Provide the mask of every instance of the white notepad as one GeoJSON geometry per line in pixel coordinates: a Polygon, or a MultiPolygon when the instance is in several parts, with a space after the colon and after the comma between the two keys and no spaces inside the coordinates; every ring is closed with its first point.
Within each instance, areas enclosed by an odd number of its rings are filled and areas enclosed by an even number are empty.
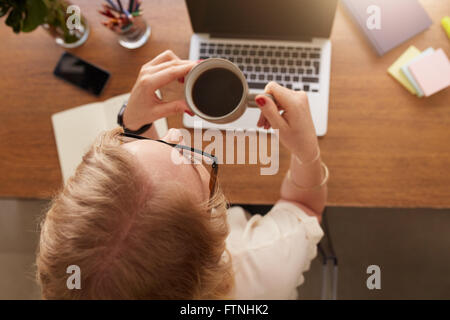
{"type": "Polygon", "coordinates": [[[413,63],[430,54],[434,52],[434,49],[430,47],[422,52],[421,54],[407,63],[401,67],[401,72],[406,76],[408,80],[411,84],[416,90],[418,97],[423,97],[424,94],[422,90],[412,75],[409,70],[409,66],[413,63]]]}
{"type": "MultiPolygon", "coordinates": [[[[96,138],[102,131],[110,130],[117,127],[117,115],[124,102],[128,100],[130,94],[126,93],[102,102],[93,103],[77,107],[57,113],[52,115],[52,121],[60,165],[64,182],[65,183],[69,177],[73,175],[82,158],[96,138]]],[[[154,124],[159,136],[164,136],[168,130],[166,117],[158,120],[154,124]]]]}

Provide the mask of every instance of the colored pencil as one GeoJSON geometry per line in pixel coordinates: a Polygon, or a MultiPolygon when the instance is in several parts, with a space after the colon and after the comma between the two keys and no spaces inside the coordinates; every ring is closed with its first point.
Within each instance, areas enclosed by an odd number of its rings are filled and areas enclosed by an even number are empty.
{"type": "Polygon", "coordinates": [[[142,10],[139,9],[142,2],[141,0],[129,0],[128,5],[128,10],[124,8],[121,0],[117,0],[114,2],[111,0],[106,0],[107,3],[102,4],[103,9],[98,12],[108,18],[108,22],[102,22],[103,25],[116,32],[120,28],[124,28],[128,26],[133,23],[133,18],[142,15],[142,10]]]}
{"type": "Polygon", "coordinates": [[[119,6],[120,10],[120,12],[124,12],[124,10],[120,0],[116,0],[119,6]]]}
{"type": "Polygon", "coordinates": [[[132,16],[130,12],[124,9],[124,11],[123,11],[125,15],[128,19],[132,19],[132,16]]]}
{"type": "Polygon", "coordinates": [[[134,13],[134,5],[135,1],[134,0],[130,0],[129,3],[128,11],[132,13],[133,11],[134,13]]]}
{"type": "Polygon", "coordinates": [[[114,3],[110,0],[106,0],[114,10],[119,11],[119,10],[114,3]]]}

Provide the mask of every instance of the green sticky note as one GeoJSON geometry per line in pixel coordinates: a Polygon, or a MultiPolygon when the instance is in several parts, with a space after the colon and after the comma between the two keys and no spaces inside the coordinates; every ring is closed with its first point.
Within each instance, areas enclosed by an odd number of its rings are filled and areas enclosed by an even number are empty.
{"type": "Polygon", "coordinates": [[[418,93],[413,86],[409,81],[405,75],[401,71],[401,67],[409,62],[416,57],[420,55],[421,51],[414,46],[410,46],[388,69],[388,73],[393,77],[409,91],[413,94],[418,95],[418,93]]]}

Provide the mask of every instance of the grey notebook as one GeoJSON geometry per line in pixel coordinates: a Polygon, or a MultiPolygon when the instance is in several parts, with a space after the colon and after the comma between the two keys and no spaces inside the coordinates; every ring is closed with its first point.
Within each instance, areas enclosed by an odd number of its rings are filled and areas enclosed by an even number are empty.
{"type": "Polygon", "coordinates": [[[343,0],[341,1],[380,56],[419,33],[427,29],[432,23],[432,21],[424,9],[417,0],[343,0]],[[373,23],[375,18],[379,9],[379,25],[380,29],[373,28],[373,23]],[[369,22],[370,30],[367,24],[368,19],[372,19],[369,22]]]}

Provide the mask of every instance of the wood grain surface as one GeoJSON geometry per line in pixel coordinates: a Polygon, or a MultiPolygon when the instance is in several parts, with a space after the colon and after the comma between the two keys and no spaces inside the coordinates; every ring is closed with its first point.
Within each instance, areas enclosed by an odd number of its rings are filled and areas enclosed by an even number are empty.
{"type": "MultiPolygon", "coordinates": [[[[450,14],[450,0],[420,0],[433,20],[433,25],[426,31],[403,44],[382,57],[378,57],[365,38],[339,5],[332,33],[332,62],[328,134],[320,140],[323,159],[330,169],[328,206],[384,207],[419,207],[450,208],[450,89],[425,99],[420,99],[410,94],[387,74],[386,69],[411,44],[422,50],[428,47],[441,48],[450,56],[450,42],[439,23],[442,16],[450,14]]],[[[82,47],[69,51],[110,71],[112,76],[102,96],[96,98],[54,77],[52,71],[63,51],[42,28],[28,34],[16,35],[0,21],[0,113],[1,117],[0,136],[0,197],[49,198],[61,187],[61,176],[50,117],[53,113],[127,92],[131,89],[141,65],[166,49],[171,49],[182,58],[188,58],[189,41],[192,32],[184,0],[147,0],[143,2],[144,16],[152,28],[151,40],[143,47],[133,51],[120,47],[114,34],[100,25],[101,17],[96,11],[100,6],[101,1],[75,0],[91,25],[91,36],[82,47]]],[[[258,165],[221,165],[220,179],[226,194],[232,203],[271,204],[278,199],[280,183],[288,165],[290,155],[281,147],[280,172],[274,176],[260,176],[258,165]]],[[[169,127],[181,127],[181,115],[169,118],[169,127]]]]}

